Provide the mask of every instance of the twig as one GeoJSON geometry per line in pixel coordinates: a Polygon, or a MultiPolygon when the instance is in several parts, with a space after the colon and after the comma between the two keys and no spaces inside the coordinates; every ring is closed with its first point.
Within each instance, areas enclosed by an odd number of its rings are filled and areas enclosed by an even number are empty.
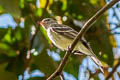
{"type": "Polygon", "coordinates": [[[90,27],[90,25],[92,25],[100,15],[101,15],[107,10],[113,6],[113,5],[119,1],[120,0],[112,0],[112,1],[101,9],[91,18],[86,22],[76,37],[72,43],[69,47],[68,51],[66,51],[66,53],[63,59],[57,69],[47,80],[53,80],[56,76],[60,75],[63,70],[64,67],[68,59],[71,54],[70,54],[74,48],[78,41],[78,40],[82,38],[82,37],[85,33],[90,27]]]}
{"type": "MultiPolygon", "coordinates": [[[[30,46],[28,50],[25,58],[26,60],[25,68],[28,68],[30,64],[32,56],[31,58],[31,51],[30,50],[32,49],[35,38],[39,30],[40,23],[39,25],[38,21],[37,19],[37,23],[36,21],[37,25],[36,30],[34,35],[32,37],[30,41],[30,46]]],[[[46,9],[49,3],[49,0],[47,0],[45,7],[43,10],[42,16],[38,19],[41,20],[44,16],[46,12],[46,9]]],[[[23,76],[24,78],[24,75],[23,76]]]]}
{"type": "MultiPolygon", "coordinates": [[[[30,50],[32,48],[34,40],[35,40],[35,37],[37,34],[38,33],[40,24],[38,22],[37,25],[36,31],[32,38],[30,44],[31,42],[30,50]]],[[[42,15],[38,21],[42,19],[43,19],[44,16],[46,12],[46,9],[49,3],[49,0],[47,0],[46,3],[45,7],[43,11],[42,15]]]]}
{"type": "Polygon", "coordinates": [[[118,21],[119,23],[120,21],[120,20],[115,10],[115,8],[112,8],[113,11],[115,16],[118,21]]]}
{"type": "Polygon", "coordinates": [[[120,58],[117,60],[119,60],[117,64],[114,66],[112,70],[105,79],[106,80],[108,80],[113,74],[119,66],[120,64],[120,58]]]}
{"type": "Polygon", "coordinates": [[[41,19],[42,20],[46,12],[47,7],[49,3],[49,0],[47,0],[46,3],[45,7],[43,11],[42,15],[37,22],[37,25],[36,31],[32,38],[30,44],[31,42],[30,49],[32,49],[33,43],[35,39],[35,37],[37,34],[39,30],[40,23],[38,23],[41,19]]]}
{"type": "Polygon", "coordinates": [[[120,32],[115,32],[111,34],[119,35],[120,33],[120,32]]]}
{"type": "Polygon", "coordinates": [[[60,76],[60,80],[65,80],[64,77],[63,72],[60,76]]]}
{"type": "Polygon", "coordinates": [[[39,20],[43,19],[44,16],[46,12],[47,7],[49,3],[49,0],[47,0],[46,3],[46,4],[41,17],[40,18],[37,22],[37,27],[35,33],[32,37],[30,43],[30,48],[27,53],[26,57],[29,61],[31,57],[31,53],[30,50],[32,49],[33,45],[33,43],[37,34],[38,33],[40,24],[39,23],[38,24],[39,20]]]}

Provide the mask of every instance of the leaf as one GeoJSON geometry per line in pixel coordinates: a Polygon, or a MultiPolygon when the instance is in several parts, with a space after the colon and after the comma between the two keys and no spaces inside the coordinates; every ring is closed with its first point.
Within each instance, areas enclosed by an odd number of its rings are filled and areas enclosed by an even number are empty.
{"type": "Polygon", "coordinates": [[[0,14],[3,13],[3,9],[1,5],[0,8],[0,14]]]}
{"type": "Polygon", "coordinates": [[[114,48],[118,47],[117,46],[116,40],[115,39],[113,35],[110,35],[109,37],[111,44],[113,47],[114,48]]]}
{"type": "Polygon", "coordinates": [[[17,77],[14,73],[6,71],[5,69],[8,63],[3,63],[5,64],[0,64],[0,79],[3,80],[17,80],[17,77]]]}
{"type": "Polygon", "coordinates": [[[99,20],[94,26],[96,27],[93,27],[89,30],[87,34],[88,40],[89,41],[94,52],[98,57],[100,60],[106,63],[111,66],[113,65],[114,60],[112,48],[112,45],[109,38],[110,33],[106,32],[108,30],[106,26],[103,22],[105,20],[99,20]],[[103,54],[99,55],[100,51],[102,53],[103,54]]]}
{"type": "Polygon", "coordinates": [[[41,27],[40,26],[40,30],[42,34],[43,34],[45,38],[48,42],[50,45],[51,43],[50,39],[49,39],[46,31],[41,27]]]}
{"type": "Polygon", "coordinates": [[[42,17],[42,9],[41,8],[37,8],[35,11],[35,15],[40,17],[41,15],[42,17]]]}
{"type": "Polygon", "coordinates": [[[4,54],[0,54],[0,64],[7,62],[10,60],[10,56],[9,58],[8,56],[4,54]]]}
{"type": "Polygon", "coordinates": [[[67,0],[60,0],[63,2],[62,9],[63,11],[66,10],[67,6],[67,0]]]}
{"type": "Polygon", "coordinates": [[[12,44],[12,36],[11,38],[12,29],[10,27],[7,32],[3,38],[2,41],[7,43],[12,44]]]}
{"type": "Polygon", "coordinates": [[[21,14],[21,12],[19,8],[19,0],[14,0],[8,1],[10,0],[3,0],[5,1],[1,0],[0,1],[0,5],[3,7],[4,11],[11,14],[15,17],[20,18],[21,14]]]}
{"type": "Polygon", "coordinates": [[[70,57],[70,59],[68,61],[67,65],[65,67],[65,72],[67,72],[71,74],[76,78],[78,78],[79,66],[80,65],[78,59],[74,56],[70,57]]]}
{"type": "Polygon", "coordinates": [[[98,0],[90,0],[90,3],[94,5],[98,3],[98,0]]]}
{"type": "Polygon", "coordinates": [[[2,28],[0,28],[0,41],[2,39],[7,32],[8,29],[2,28]]]}
{"type": "MultiPolygon", "coordinates": [[[[80,15],[85,17],[82,18],[85,19],[90,18],[90,17],[93,12],[94,10],[95,12],[95,6],[99,6],[98,5],[94,5],[94,8],[93,5],[91,5],[90,1],[86,0],[75,0],[77,1],[71,0],[71,1],[67,1],[67,10],[66,11],[70,14],[68,15],[72,15],[72,17],[76,18],[80,15]],[[83,11],[83,9],[84,9],[84,10],[83,11]]],[[[96,1],[97,0],[95,0],[95,1],[96,1]]]]}
{"type": "Polygon", "coordinates": [[[53,14],[61,15],[62,16],[64,12],[63,13],[62,8],[64,11],[64,7],[62,7],[63,4],[64,3],[59,0],[57,1],[56,1],[50,6],[50,10],[51,10],[55,13],[53,14]],[[57,7],[54,7],[55,6],[57,7]]]}
{"type": "Polygon", "coordinates": [[[57,64],[52,60],[53,59],[49,57],[46,50],[44,48],[41,53],[37,56],[34,56],[34,64],[38,67],[40,71],[44,73],[46,77],[47,77],[53,73],[56,69],[57,68],[57,64]]]}
{"type": "Polygon", "coordinates": [[[6,68],[7,70],[14,73],[18,76],[22,74],[23,74],[26,69],[26,66],[28,62],[27,61],[25,58],[26,58],[26,55],[25,54],[27,53],[28,47],[27,49],[24,45],[24,47],[20,47],[20,50],[17,51],[19,51],[19,55],[12,57],[12,58],[8,64],[6,68]]]}

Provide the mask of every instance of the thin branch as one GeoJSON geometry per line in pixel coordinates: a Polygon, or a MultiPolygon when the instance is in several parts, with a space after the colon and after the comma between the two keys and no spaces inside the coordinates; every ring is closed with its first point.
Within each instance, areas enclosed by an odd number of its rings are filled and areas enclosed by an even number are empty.
{"type": "MultiPolygon", "coordinates": [[[[94,78],[94,77],[98,76],[98,74],[102,71],[99,69],[97,69],[95,73],[91,73],[89,70],[90,75],[89,79],[90,80],[90,78],[94,78]]],[[[104,71],[107,71],[108,70],[108,66],[104,67],[103,66],[104,71]]]]}
{"type": "Polygon", "coordinates": [[[29,60],[31,58],[31,54],[30,50],[32,49],[35,38],[39,30],[40,23],[39,25],[38,21],[41,20],[42,20],[46,12],[47,7],[49,3],[49,0],[47,0],[46,3],[46,4],[41,17],[40,18],[37,22],[37,27],[35,33],[32,37],[30,43],[30,48],[27,53],[26,58],[29,60]]]}
{"type": "Polygon", "coordinates": [[[119,66],[120,64],[120,58],[117,60],[119,60],[117,64],[114,66],[112,70],[105,79],[106,80],[108,80],[113,74],[119,66]]]}
{"type": "Polygon", "coordinates": [[[119,23],[120,21],[120,20],[116,12],[115,8],[112,8],[113,11],[115,16],[118,21],[119,23]]]}
{"type": "Polygon", "coordinates": [[[47,80],[53,80],[55,77],[60,75],[63,70],[66,63],[68,59],[71,54],[70,54],[79,40],[79,39],[83,38],[82,37],[85,33],[96,20],[99,16],[100,16],[106,11],[110,8],[116,3],[120,0],[112,0],[112,1],[101,9],[91,18],[86,22],[76,37],[72,43],[69,47],[69,48],[64,57],[57,69],[47,80]]]}
{"type": "MultiPolygon", "coordinates": [[[[35,33],[32,38],[30,44],[31,42],[30,50],[32,48],[34,40],[35,40],[35,35],[36,37],[38,30],[39,32],[39,28],[40,24],[38,22],[37,24],[37,28],[35,33]]],[[[47,0],[46,3],[45,7],[43,11],[42,15],[38,21],[42,19],[43,19],[44,16],[46,12],[47,7],[49,3],[49,0],[47,0]]]]}
{"type": "Polygon", "coordinates": [[[111,34],[119,35],[120,33],[120,32],[115,32],[111,34]]]}
{"type": "MultiPolygon", "coordinates": [[[[37,22],[35,34],[33,35],[30,41],[30,46],[28,50],[25,58],[26,59],[25,62],[26,60],[25,68],[29,67],[29,66],[31,62],[32,57],[31,56],[31,51],[30,50],[32,49],[35,38],[39,30],[40,23],[39,25],[38,21],[37,19],[36,24],[37,22]]],[[[42,19],[44,16],[46,12],[47,7],[49,3],[49,0],[47,0],[45,7],[43,10],[42,16],[38,19],[41,20],[42,20],[42,19]]]]}
{"type": "Polygon", "coordinates": [[[65,80],[64,77],[64,75],[62,73],[60,76],[60,80],[65,80]]]}

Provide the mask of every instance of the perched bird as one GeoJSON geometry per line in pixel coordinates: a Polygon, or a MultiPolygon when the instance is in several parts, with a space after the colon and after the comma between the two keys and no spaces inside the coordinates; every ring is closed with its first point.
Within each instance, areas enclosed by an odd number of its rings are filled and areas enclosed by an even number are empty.
{"type": "MultiPolygon", "coordinates": [[[[68,47],[72,42],[77,35],[79,33],[70,27],[66,25],[60,24],[55,20],[51,18],[46,18],[44,19],[40,22],[40,23],[44,29],[45,29],[50,40],[51,40],[54,45],[62,50],[67,50],[68,47]]],[[[102,65],[100,61],[98,60],[96,56],[93,52],[90,46],[85,40],[84,38],[83,38],[79,40],[74,49],[73,52],[77,54],[84,54],[90,57],[98,66],[103,73],[102,65]]]]}

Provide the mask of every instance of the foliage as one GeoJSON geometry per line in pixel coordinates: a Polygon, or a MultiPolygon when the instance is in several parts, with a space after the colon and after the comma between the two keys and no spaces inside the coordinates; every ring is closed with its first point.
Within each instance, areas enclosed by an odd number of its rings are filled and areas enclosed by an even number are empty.
{"type": "MultiPolygon", "coordinates": [[[[63,57],[64,53],[65,52],[61,51],[55,47],[53,45],[48,38],[45,31],[40,27],[37,34],[34,39],[33,43],[32,48],[30,48],[31,44],[31,40],[37,28],[37,21],[42,19],[46,17],[49,17],[56,18],[58,21],[70,26],[76,30],[79,31],[81,26],[79,25],[82,24],[91,17],[99,9],[105,4],[104,0],[49,0],[49,3],[44,14],[44,11],[47,0],[10,0],[12,1],[6,0],[0,0],[0,15],[6,14],[10,14],[13,18],[17,25],[14,29],[13,26],[8,26],[5,29],[2,25],[0,28],[0,79],[3,80],[15,80],[19,79],[20,75],[25,75],[25,71],[29,71],[29,76],[35,70],[38,70],[44,74],[44,76],[33,76],[35,77],[30,76],[28,80],[44,80],[52,73],[53,73],[58,66],[60,60],[56,61],[52,56],[52,54],[57,54],[60,58],[61,59],[63,57]],[[27,60],[26,56],[29,51],[31,51],[31,61],[27,60]],[[23,21],[24,23],[24,28],[20,25],[23,21]],[[77,21],[77,23],[74,22],[77,21]],[[64,19],[66,18],[67,20],[64,19]]],[[[88,42],[90,43],[93,50],[97,56],[101,61],[102,62],[104,67],[106,67],[107,65],[105,76],[108,74],[108,69],[109,67],[113,67],[113,65],[115,61],[113,52],[113,48],[116,43],[114,39],[114,37],[109,30],[110,29],[108,24],[107,17],[108,17],[106,12],[93,26],[87,33],[85,36],[88,42]],[[110,38],[112,35],[112,39],[110,38]]],[[[82,65],[82,60],[86,58],[80,56],[76,56],[72,55],[69,60],[67,65],[66,66],[64,71],[68,73],[73,75],[77,80],[78,78],[79,73],[80,75],[79,68],[80,70],[80,65],[82,65]]],[[[98,79],[98,75],[96,76],[92,76],[96,79],[98,79]]],[[[88,67],[87,66],[86,71],[90,68],[88,67]]],[[[117,7],[119,7],[118,4],[117,7]]],[[[116,16],[118,15],[113,15],[116,16]]]]}

